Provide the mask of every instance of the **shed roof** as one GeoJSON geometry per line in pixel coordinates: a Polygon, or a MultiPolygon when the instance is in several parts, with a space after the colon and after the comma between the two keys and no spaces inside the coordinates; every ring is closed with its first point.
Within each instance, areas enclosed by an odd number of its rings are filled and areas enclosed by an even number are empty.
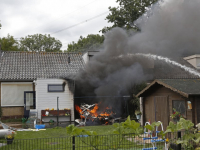
{"type": "Polygon", "coordinates": [[[189,95],[200,95],[200,88],[199,90],[200,84],[200,79],[158,79],[156,80],[155,80],[148,86],[139,93],[138,92],[137,97],[141,97],[141,96],[145,95],[146,92],[152,88],[153,88],[154,85],[157,84],[161,85],[167,88],[172,90],[173,91],[178,93],[185,97],[189,97],[189,95]]]}
{"type": "Polygon", "coordinates": [[[62,78],[60,77],[66,78],[69,76],[76,74],[82,67],[83,69],[84,63],[82,57],[82,53],[66,53],[44,52],[22,52],[0,51],[0,80],[33,80],[39,78],[62,78]],[[70,64],[68,61],[70,58],[70,64]]]}

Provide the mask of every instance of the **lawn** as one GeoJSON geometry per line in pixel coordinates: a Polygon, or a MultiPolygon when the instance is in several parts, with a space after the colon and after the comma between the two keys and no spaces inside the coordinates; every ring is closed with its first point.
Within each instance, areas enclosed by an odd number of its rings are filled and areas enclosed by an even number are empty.
{"type": "MultiPolygon", "coordinates": [[[[12,150],[17,149],[23,150],[32,149],[69,149],[71,150],[73,145],[73,138],[68,136],[66,132],[66,128],[58,127],[54,127],[56,128],[50,128],[43,131],[18,131],[15,138],[13,143],[10,145],[5,146],[0,148],[1,149],[7,148],[12,150]],[[24,140],[21,139],[26,139],[24,140]]],[[[111,149],[120,148],[118,149],[125,148],[130,148],[134,146],[136,144],[126,139],[128,139],[128,137],[124,137],[117,135],[111,135],[113,129],[112,125],[106,125],[102,126],[93,126],[79,127],[91,131],[96,131],[99,136],[97,137],[91,136],[93,137],[76,137],[74,138],[76,149],[91,150],[89,149],[93,150],[95,146],[99,149],[111,149]]]]}
{"type": "MultiPolygon", "coordinates": [[[[59,137],[63,137],[68,136],[66,132],[66,128],[60,127],[56,127],[54,128],[47,128],[46,130],[42,131],[18,131],[16,135],[16,138],[14,139],[27,139],[38,138],[42,138],[59,137]]],[[[108,134],[112,134],[113,127],[111,126],[113,125],[105,125],[103,126],[91,126],[81,127],[79,128],[83,128],[90,131],[96,131],[98,135],[108,134]]]]}

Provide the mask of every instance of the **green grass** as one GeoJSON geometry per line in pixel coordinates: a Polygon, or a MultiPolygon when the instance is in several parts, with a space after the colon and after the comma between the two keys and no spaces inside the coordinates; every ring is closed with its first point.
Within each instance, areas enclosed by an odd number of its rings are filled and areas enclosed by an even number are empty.
{"type": "MultiPolygon", "coordinates": [[[[43,131],[17,131],[17,133],[13,144],[0,148],[1,149],[5,148],[14,150],[21,149],[19,150],[36,149],[58,149],[56,148],[65,149],[72,149],[72,139],[71,137],[65,138],[68,136],[66,132],[66,128],[58,127],[54,128],[50,128],[43,131]],[[35,139],[33,140],[28,140],[30,139],[35,139]],[[22,139],[26,139],[27,140],[22,140],[22,139]],[[55,138],[58,137],[60,138],[55,138]]],[[[99,143],[99,148],[108,149],[112,149],[117,147],[119,148],[123,146],[124,148],[124,146],[119,144],[124,143],[126,144],[125,148],[129,143],[133,148],[134,144],[134,143],[129,141],[125,138],[117,136],[103,136],[104,135],[112,134],[113,129],[112,125],[108,125],[106,126],[93,126],[79,127],[91,131],[96,131],[98,135],[102,135],[102,136],[94,137],[86,137],[79,138],[81,137],[75,137],[76,148],[78,149],[79,146],[82,146],[81,149],[93,150],[95,148],[93,147],[84,147],[90,145],[96,146],[95,145],[96,142],[99,143]]]]}
{"type": "MultiPolygon", "coordinates": [[[[66,128],[58,127],[54,127],[56,128],[50,128],[43,131],[17,131],[17,133],[13,143],[10,145],[0,147],[0,150],[6,149],[11,150],[39,150],[44,149],[42,150],[55,149],[61,149],[72,150],[72,138],[67,135],[66,130],[66,128]]],[[[80,127],[78,128],[83,128],[90,131],[96,131],[98,135],[102,135],[101,136],[83,137],[75,137],[75,145],[76,149],[87,150],[103,149],[112,150],[110,149],[121,150],[137,150],[142,149],[143,146],[140,143],[139,145],[134,142],[134,140],[128,140],[134,138],[133,136],[127,137],[128,136],[110,135],[113,134],[112,130],[114,129],[111,124],[106,126],[92,126],[80,127]]],[[[5,139],[4,142],[6,142],[5,139]]]]}
{"type": "MultiPolygon", "coordinates": [[[[25,139],[38,138],[42,138],[59,137],[63,137],[68,136],[66,132],[66,128],[60,127],[57,127],[53,128],[47,128],[47,129],[43,131],[44,130],[40,131],[17,131],[16,138],[14,139],[25,139]]],[[[112,133],[113,128],[112,125],[108,125],[106,126],[91,126],[81,127],[79,128],[83,128],[90,131],[95,131],[98,132],[96,133],[100,135],[107,134],[105,135],[109,134],[113,134],[112,133]]]]}

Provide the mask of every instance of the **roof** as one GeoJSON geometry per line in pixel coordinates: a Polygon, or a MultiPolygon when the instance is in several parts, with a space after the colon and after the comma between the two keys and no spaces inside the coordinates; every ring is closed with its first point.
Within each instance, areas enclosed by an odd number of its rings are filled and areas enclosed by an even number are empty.
{"type": "Polygon", "coordinates": [[[39,78],[66,78],[72,75],[75,75],[82,67],[83,69],[84,63],[82,57],[82,53],[66,53],[44,52],[22,52],[0,51],[0,80],[33,80],[39,78]],[[68,62],[70,59],[70,63],[68,62]]]}
{"type": "MultiPolygon", "coordinates": [[[[196,75],[194,75],[192,74],[187,71],[186,71],[183,69],[174,65],[170,64],[167,63],[159,60],[156,60],[155,62],[155,66],[153,70],[154,78],[155,79],[196,79],[200,77],[196,75]]],[[[197,68],[195,68],[189,63],[185,60],[181,58],[179,58],[179,59],[175,61],[177,62],[183,66],[185,66],[197,71],[197,72],[199,71],[195,69],[197,68]]]]}
{"type": "Polygon", "coordinates": [[[148,86],[139,93],[138,92],[137,97],[140,97],[146,93],[149,89],[153,88],[154,85],[158,84],[163,86],[169,89],[170,89],[175,92],[178,93],[183,96],[188,98],[190,94],[191,95],[200,95],[200,88],[199,90],[200,84],[200,79],[159,79],[155,80],[148,86]]]}

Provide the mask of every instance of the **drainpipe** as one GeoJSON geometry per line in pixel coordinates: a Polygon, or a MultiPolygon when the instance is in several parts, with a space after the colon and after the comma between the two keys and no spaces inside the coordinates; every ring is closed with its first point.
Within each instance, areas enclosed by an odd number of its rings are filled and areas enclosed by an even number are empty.
{"type": "Polygon", "coordinates": [[[144,115],[143,106],[143,97],[140,97],[140,110],[142,114],[141,117],[140,122],[142,127],[143,125],[144,127],[144,119],[143,115],[144,117],[143,113],[144,115]]]}

